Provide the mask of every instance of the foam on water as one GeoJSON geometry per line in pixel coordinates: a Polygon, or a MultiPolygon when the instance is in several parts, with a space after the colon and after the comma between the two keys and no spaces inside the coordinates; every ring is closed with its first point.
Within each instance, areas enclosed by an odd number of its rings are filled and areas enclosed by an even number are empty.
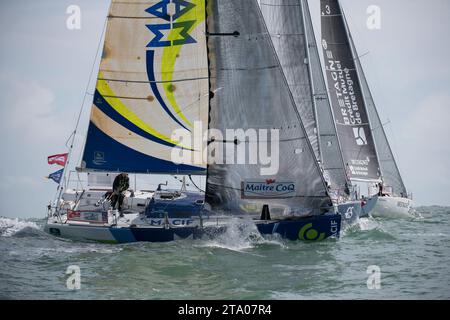
{"type": "Polygon", "coordinates": [[[371,217],[367,218],[359,218],[356,223],[347,227],[341,231],[341,238],[350,237],[358,237],[363,238],[368,237],[372,237],[375,239],[381,238],[392,239],[393,235],[384,229],[381,221],[371,217]]]}
{"type": "Polygon", "coordinates": [[[256,226],[252,220],[248,219],[239,219],[232,219],[225,232],[212,240],[207,241],[200,246],[205,247],[215,247],[240,252],[264,245],[275,245],[286,249],[286,245],[282,241],[282,240],[275,237],[268,239],[264,238],[258,231],[256,226]]]}
{"type": "Polygon", "coordinates": [[[28,231],[40,231],[41,229],[35,222],[20,220],[18,218],[12,219],[8,218],[0,217],[0,236],[5,237],[10,237],[28,231]]]}
{"type": "Polygon", "coordinates": [[[450,208],[429,207],[417,209],[426,218],[415,221],[363,218],[339,240],[316,243],[292,242],[273,237],[261,237],[252,221],[236,219],[228,230],[215,240],[190,240],[158,244],[142,243],[115,245],[77,242],[44,235],[42,228],[44,220],[27,220],[0,218],[0,296],[11,299],[184,299],[319,299],[449,299],[450,267],[450,208]],[[69,293],[66,288],[66,271],[69,265],[79,265],[82,272],[82,290],[69,293]],[[367,268],[372,265],[380,266],[382,273],[382,290],[367,290],[367,268]]]}

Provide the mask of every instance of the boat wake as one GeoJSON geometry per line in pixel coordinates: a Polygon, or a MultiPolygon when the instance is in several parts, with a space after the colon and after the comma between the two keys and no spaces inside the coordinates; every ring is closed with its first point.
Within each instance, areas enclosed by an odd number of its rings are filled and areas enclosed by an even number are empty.
{"type": "Polygon", "coordinates": [[[45,235],[40,226],[35,222],[31,221],[21,220],[17,218],[13,219],[8,218],[0,217],[0,237],[19,237],[38,236],[45,235]]]}
{"type": "Polygon", "coordinates": [[[383,229],[382,223],[374,218],[370,217],[368,218],[360,218],[357,223],[354,224],[345,229],[341,234],[342,239],[348,237],[362,239],[383,239],[392,240],[396,238],[393,235],[387,231],[383,229]]]}
{"type": "Polygon", "coordinates": [[[227,227],[226,231],[210,240],[208,240],[198,246],[202,247],[219,248],[239,252],[244,252],[248,250],[263,246],[278,246],[282,248],[287,248],[280,237],[274,236],[267,238],[261,235],[253,221],[249,219],[240,219],[236,218],[231,220],[227,227]]]}

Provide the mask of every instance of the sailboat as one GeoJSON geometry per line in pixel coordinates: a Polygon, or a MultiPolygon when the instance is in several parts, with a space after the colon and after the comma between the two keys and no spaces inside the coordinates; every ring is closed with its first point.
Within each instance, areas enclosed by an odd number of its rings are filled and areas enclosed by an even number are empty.
{"type": "Polygon", "coordinates": [[[349,179],[353,182],[362,182],[369,186],[368,197],[364,202],[363,216],[371,215],[381,217],[411,217],[413,203],[404,184],[381,121],[352,38],[348,26],[345,16],[338,0],[321,0],[322,45],[331,104],[344,161],[349,179]]]}
{"type": "Polygon", "coordinates": [[[151,177],[156,174],[206,176],[206,191],[187,191],[185,185],[179,190],[164,189],[162,184],[155,190],[130,191],[126,196],[127,208],[122,217],[102,194],[108,189],[96,188],[69,190],[61,186],[59,197],[50,208],[45,231],[59,237],[115,243],[123,243],[140,241],[161,242],[190,238],[213,237],[226,231],[234,220],[250,221],[262,235],[278,235],[289,240],[319,240],[339,236],[342,221],[349,208],[334,206],[330,193],[271,38],[256,0],[244,1],[191,0],[133,1],[113,0],[109,13],[104,46],[86,141],[78,173],[109,181],[120,172],[147,174],[151,177]],[[203,126],[209,129],[205,141],[207,157],[201,144],[181,138],[194,134],[203,126]],[[262,157],[270,148],[273,160],[279,149],[277,169],[272,172],[262,157]],[[250,150],[244,155],[245,163],[241,165],[236,157],[241,150],[250,150]],[[251,151],[254,144],[260,147],[256,162],[251,151]],[[182,160],[173,161],[173,155],[183,154],[182,160]],[[234,132],[231,136],[222,134],[229,131],[234,132]]]}

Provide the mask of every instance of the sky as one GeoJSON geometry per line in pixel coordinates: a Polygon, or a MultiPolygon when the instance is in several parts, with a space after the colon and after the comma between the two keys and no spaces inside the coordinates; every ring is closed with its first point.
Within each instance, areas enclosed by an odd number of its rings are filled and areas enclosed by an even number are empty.
{"type": "MultiPolygon", "coordinates": [[[[0,198],[2,205],[0,216],[24,218],[29,217],[45,217],[47,204],[53,199],[57,185],[44,177],[60,168],[47,165],[47,156],[67,151],[66,142],[74,128],[83,100],[93,64],[95,77],[98,67],[95,63],[109,5],[109,0],[2,0],[0,4],[0,127],[2,156],[0,162],[0,198]],[[67,7],[77,5],[81,10],[81,30],[68,30],[66,23],[68,18],[67,7]]],[[[450,0],[342,0],[352,34],[362,61],[373,95],[393,148],[407,188],[413,193],[416,205],[450,205],[450,126],[450,65],[448,55],[450,51],[450,0]],[[367,7],[375,5],[381,9],[381,30],[367,29],[367,7]]],[[[92,97],[88,94],[76,141],[75,155],[70,167],[77,165],[87,127],[92,97]]],[[[319,0],[309,0],[317,38],[320,32],[319,0]]],[[[87,93],[92,93],[96,81],[91,81],[87,93]]]]}

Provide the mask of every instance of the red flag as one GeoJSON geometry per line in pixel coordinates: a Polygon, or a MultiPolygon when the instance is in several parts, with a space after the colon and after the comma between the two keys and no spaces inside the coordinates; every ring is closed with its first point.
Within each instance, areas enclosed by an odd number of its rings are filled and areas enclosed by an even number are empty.
{"type": "Polygon", "coordinates": [[[68,153],[64,154],[60,154],[51,156],[48,157],[48,164],[52,165],[53,164],[57,164],[61,166],[65,166],[68,159],[68,153]]]}

